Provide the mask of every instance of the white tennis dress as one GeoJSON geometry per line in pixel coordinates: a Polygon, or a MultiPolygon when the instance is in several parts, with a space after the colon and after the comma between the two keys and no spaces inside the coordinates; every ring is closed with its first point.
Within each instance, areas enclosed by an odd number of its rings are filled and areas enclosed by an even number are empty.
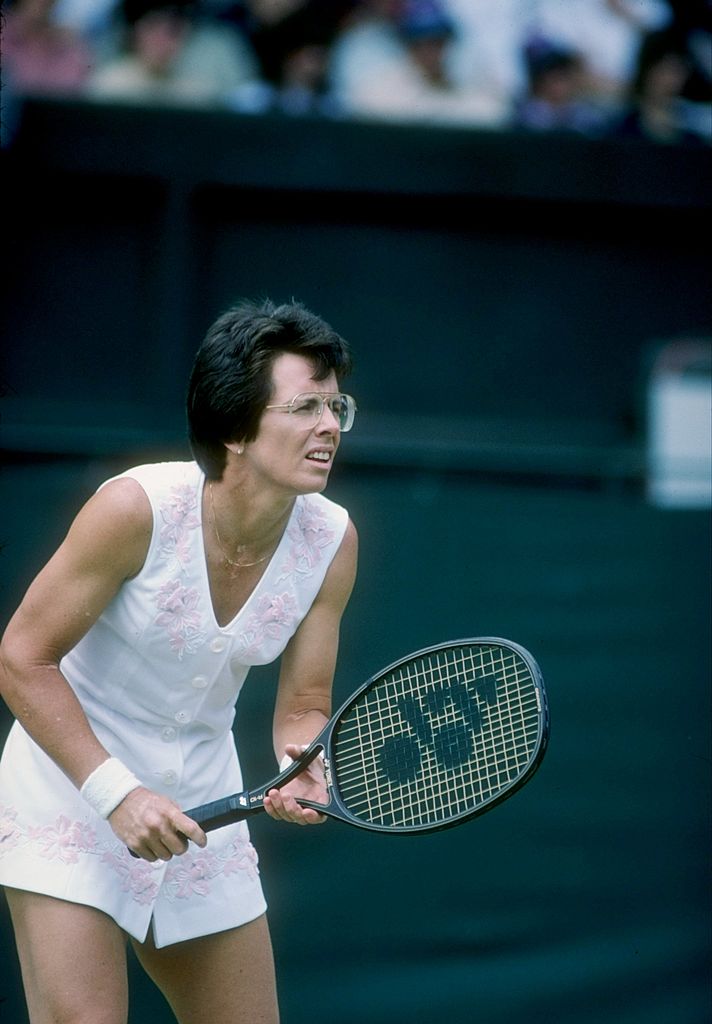
{"type": "MultiPolygon", "coordinates": [[[[201,520],[204,474],[193,461],[140,466],[122,475],[137,480],[150,498],[155,525],[143,571],[126,583],[88,633],[61,662],[61,669],[80,701],[98,738],[111,754],[121,759],[147,787],[172,797],[185,809],[244,788],[232,731],[236,700],[251,665],[270,663],[279,656],[311,606],[346,530],[347,511],[320,495],[298,496],[282,539],[252,595],[230,624],[218,626],[211,603],[201,520]]],[[[154,864],[131,857],[108,824],[89,807],[65,775],[15,721],[0,763],[0,884],[96,907],[110,915],[127,932],[142,942],[151,923],[157,947],[241,925],[263,913],[266,906],[258,874],[257,857],[244,822],[213,831],[204,851],[191,844],[187,854],[154,864]]]]}

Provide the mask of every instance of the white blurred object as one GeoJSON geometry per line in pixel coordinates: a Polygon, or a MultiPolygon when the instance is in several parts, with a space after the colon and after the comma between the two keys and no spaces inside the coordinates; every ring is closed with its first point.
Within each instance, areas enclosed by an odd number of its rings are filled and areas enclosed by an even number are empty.
{"type": "Polygon", "coordinates": [[[712,506],[712,342],[694,339],[671,342],[660,348],[649,378],[647,393],[647,497],[652,504],[667,508],[706,508],[712,506]]]}

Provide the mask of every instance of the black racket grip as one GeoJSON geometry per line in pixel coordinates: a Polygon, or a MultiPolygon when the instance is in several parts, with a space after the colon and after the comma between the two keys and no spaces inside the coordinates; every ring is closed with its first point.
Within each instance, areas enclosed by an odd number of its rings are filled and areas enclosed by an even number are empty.
{"type": "Polygon", "coordinates": [[[261,802],[250,807],[249,792],[243,792],[210,802],[185,811],[186,816],[197,822],[204,831],[210,831],[244,819],[263,810],[261,802]]]}
{"type": "MultiPolygon", "coordinates": [[[[262,810],[262,805],[251,807],[247,805],[250,794],[246,793],[235,794],[191,809],[183,812],[189,817],[195,821],[206,831],[210,831],[243,819],[262,810]]],[[[137,859],[138,855],[129,849],[132,856],[137,859]]]]}

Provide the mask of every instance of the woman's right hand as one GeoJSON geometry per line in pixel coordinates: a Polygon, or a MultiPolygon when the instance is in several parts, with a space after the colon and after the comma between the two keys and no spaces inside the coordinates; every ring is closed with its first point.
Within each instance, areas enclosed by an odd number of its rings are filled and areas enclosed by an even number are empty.
{"type": "Polygon", "coordinates": [[[197,823],[183,813],[173,800],[140,786],[128,794],[109,816],[108,821],[118,838],[137,856],[151,862],[159,860],[167,861],[186,852],[189,839],[202,849],[207,843],[207,836],[197,823]]]}

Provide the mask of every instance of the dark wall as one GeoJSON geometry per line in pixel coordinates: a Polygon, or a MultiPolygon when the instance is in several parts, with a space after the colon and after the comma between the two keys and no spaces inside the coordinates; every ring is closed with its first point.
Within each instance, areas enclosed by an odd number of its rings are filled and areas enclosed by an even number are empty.
{"type": "MultiPolygon", "coordinates": [[[[460,829],[412,840],[373,836],[335,823],[308,831],[254,821],[279,969],[284,1024],[322,1019],[330,1024],[605,1024],[700,1024],[709,1017],[707,859],[709,824],[709,514],[650,508],[642,492],[642,390],[647,346],[659,339],[709,331],[707,153],[576,140],[34,103],[5,165],[15,184],[6,212],[4,331],[0,436],[6,462],[0,480],[0,620],[4,625],[27,584],[57,544],[75,511],[102,479],[139,460],[184,454],[182,396],[193,350],[216,312],[241,296],[297,297],[325,316],[354,342],[359,423],[343,444],[328,494],[349,508],[362,538],[359,580],[345,619],[335,700],[407,650],[466,635],[506,635],[530,648],[541,664],[552,705],[552,743],[537,777],[510,802],[460,829]]],[[[258,780],[273,768],[268,737],[276,671],[255,669],[241,699],[237,726],[247,779],[258,780]]],[[[0,915],[0,1022],[26,1021],[7,913],[0,915]]],[[[133,965],[131,1024],[170,1022],[163,1000],[133,965]]]]}
{"type": "MultiPolygon", "coordinates": [[[[637,389],[645,347],[658,339],[706,330],[711,318],[705,263],[708,234],[710,152],[576,139],[409,128],[84,105],[34,104],[29,107],[9,162],[16,183],[4,217],[11,262],[5,276],[3,378],[12,388],[4,423],[33,425],[12,442],[32,446],[43,426],[101,427],[122,443],[145,432],[159,441],[182,434],[183,385],[196,345],[216,314],[241,296],[297,297],[333,321],[353,342],[358,359],[353,386],[364,414],[403,414],[516,424],[524,438],[531,423],[548,422],[561,438],[614,442],[626,439],[635,425],[637,389]]],[[[72,437],[61,433],[43,443],[72,446],[72,437]]]]}

